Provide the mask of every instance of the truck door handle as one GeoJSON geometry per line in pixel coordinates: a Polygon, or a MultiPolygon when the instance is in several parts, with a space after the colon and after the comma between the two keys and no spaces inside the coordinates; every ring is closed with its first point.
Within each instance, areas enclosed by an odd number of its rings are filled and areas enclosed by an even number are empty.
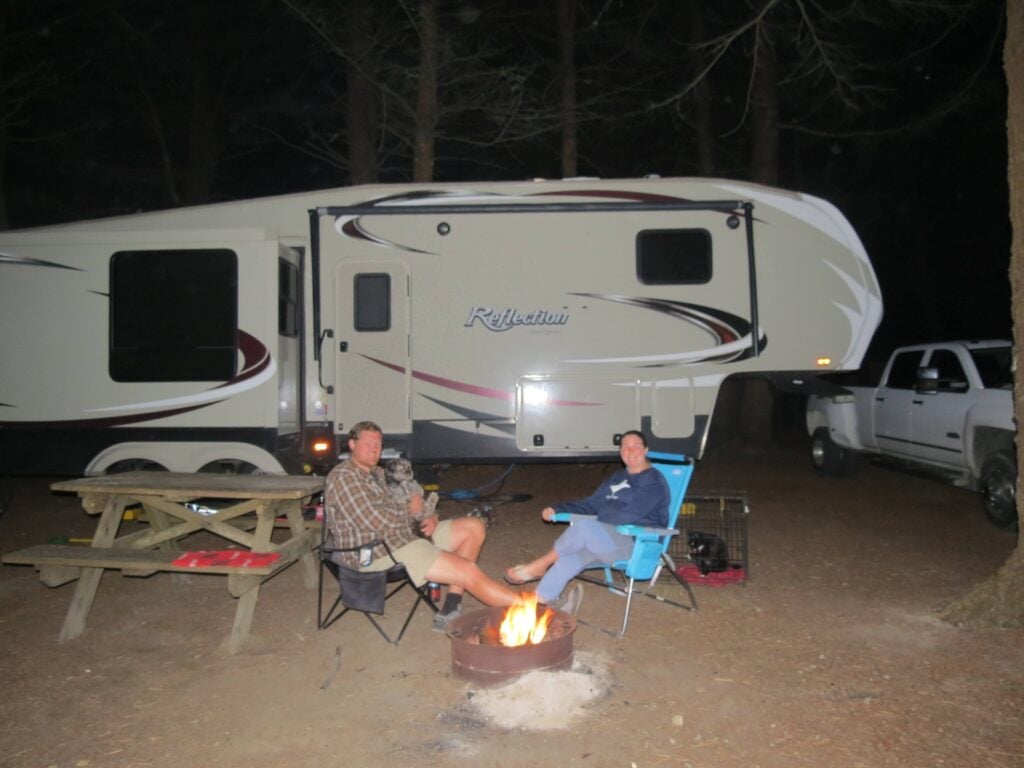
{"type": "Polygon", "coordinates": [[[959,439],[960,435],[958,433],[954,432],[947,432],[946,435],[948,438],[955,439],[959,439]]]}
{"type": "Polygon", "coordinates": [[[914,400],[913,399],[912,404],[917,405],[923,405],[923,401],[921,400],[914,400]]]}
{"type": "Polygon", "coordinates": [[[874,401],[878,403],[882,403],[886,400],[885,399],[884,397],[876,397],[874,401]]]}

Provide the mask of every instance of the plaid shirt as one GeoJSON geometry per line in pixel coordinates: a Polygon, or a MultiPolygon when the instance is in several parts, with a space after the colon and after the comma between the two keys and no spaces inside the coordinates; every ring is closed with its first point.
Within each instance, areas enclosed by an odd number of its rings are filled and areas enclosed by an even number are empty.
{"type": "MultiPolygon", "coordinates": [[[[383,469],[377,466],[367,473],[355,466],[350,460],[346,460],[329,472],[325,487],[325,512],[335,546],[340,548],[355,547],[375,538],[384,539],[392,551],[417,538],[411,527],[409,511],[396,500],[386,486],[383,469]]],[[[358,570],[358,552],[340,553],[345,565],[358,570]]],[[[383,546],[376,546],[374,550],[374,559],[387,556],[383,546]]]]}

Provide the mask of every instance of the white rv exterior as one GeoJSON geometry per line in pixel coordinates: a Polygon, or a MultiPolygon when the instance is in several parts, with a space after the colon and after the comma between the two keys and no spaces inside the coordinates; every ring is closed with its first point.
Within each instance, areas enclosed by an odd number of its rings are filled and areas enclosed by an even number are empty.
{"type": "Polygon", "coordinates": [[[517,461],[611,457],[623,430],[643,428],[653,449],[701,454],[720,384],[728,375],[764,373],[785,384],[810,386],[814,374],[857,368],[881,317],[881,295],[869,260],[853,228],[831,204],[807,195],[722,179],[629,179],[352,187],[0,233],[0,469],[10,473],[93,474],[147,464],[174,470],[301,471],[330,465],[354,422],[371,418],[384,428],[388,445],[418,461],[517,461]],[[326,460],[314,461],[310,440],[334,438],[326,460]]]}

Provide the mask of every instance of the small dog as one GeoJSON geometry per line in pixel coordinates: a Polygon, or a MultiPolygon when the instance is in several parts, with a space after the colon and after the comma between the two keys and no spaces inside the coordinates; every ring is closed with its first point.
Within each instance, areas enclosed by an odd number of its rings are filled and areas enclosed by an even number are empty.
{"type": "Polygon", "coordinates": [[[437,506],[439,499],[437,492],[425,493],[423,488],[415,479],[412,465],[409,460],[402,458],[395,458],[386,462],[383,467],[388,488],[394,498],[407,509],[411,498],[416,495],[424,496],[424,503],[422,512],[411,520],[412,529],[418,535],[422,535],[419,529],[419,523],[424,519],[433,515],[437,506]]]}
{"type": "Polygon", "coordinates": [[[689,531],[688,536],[688,542],[690,550],[690,557],[697,566],[701,574],[706,576],[709,572],[722,572],[728,570],[729,565],[728,558],[728,549],[725,541],[719,535],[697,531],[689,531]]]}

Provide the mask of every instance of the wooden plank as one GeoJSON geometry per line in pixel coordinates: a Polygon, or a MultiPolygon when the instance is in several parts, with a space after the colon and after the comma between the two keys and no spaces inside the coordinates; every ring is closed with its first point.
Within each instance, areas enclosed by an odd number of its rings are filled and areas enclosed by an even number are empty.
{"type": "Polygon", "coordinates": [[[57,482],[51,485],[51,490],[87,494],[122,494],[144,496],[160,496],[168,499],[185,500],[200,498],[263,499],[302,499],[318,493],[323,489],[324,479],[320,477],[289,475],[238,475],[203,473],[182,473],[143,471],[98,476],[57,482]]]}
{"type": "Polygon", "coordinates": [[[95,547],[80,547],[68,545],[38,545],[4,555],[2,561],[6,564],[42,565],[87,568],[101,568],[140,572],[148,570],[187,573],[237,574],[255,576],[268,576],[289,562],[289,557],[284,557],[270,565],[246,567],[222,565],[198,566],[194,567],[174,565],[172,561],[181,556],[183,552],[166,550],[148,550],[95,547]]]}

